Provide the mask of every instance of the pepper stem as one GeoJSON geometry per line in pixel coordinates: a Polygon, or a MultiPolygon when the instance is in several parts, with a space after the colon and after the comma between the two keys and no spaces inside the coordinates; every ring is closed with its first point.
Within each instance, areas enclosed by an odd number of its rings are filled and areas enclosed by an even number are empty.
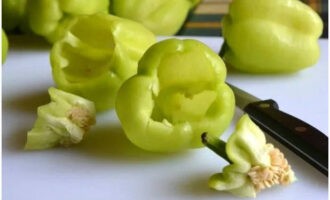
{"type": "Polygon", "coordinates": [[[213,136],[208,134],[209,133],[204,132],[201,136],[202,142],[204,145],[210,149],[215,153],[224,159],[229,163],[232,163],[228,157],[228,156],[226,152],[226,142],[217,138],[213,136]]]}
{"type": "Polygon", "coordinates": [[[225,40],[221,47],[219,54],[220,57],[223,58],[225,53],[226,52],[228,47],[226,42],[225,40]]]}

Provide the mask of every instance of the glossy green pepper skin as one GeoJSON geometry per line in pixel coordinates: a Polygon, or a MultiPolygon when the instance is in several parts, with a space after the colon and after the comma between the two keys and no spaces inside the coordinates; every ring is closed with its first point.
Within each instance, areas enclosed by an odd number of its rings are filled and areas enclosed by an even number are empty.
{"type": "Polygon", "coordinates": [[[10,31],[20,26],[23,20],[25,13],[26,1],[28,0],[2,0],[2,26],[5,31],[10,31]]]}
{"type": "Polygon", "coordinates": [[[73,93],[88,99],[95,103],[97,111],[102,111],[114,107],[115,97],[119,88],[124,81],[137,72],[138,61],[149,47],[156,42],[155,35],[140,24],[136,22],[107,14],[100,14],[85,16],[80,16],[71,21],[63,38],[54,43],[50,55],[53,78],[59,89],[73,93]]]}
{"type": "Polygon", "coordinates": [[[223,35],[225,42],[220,53],[224,60],[233,67],[241,71],[253,73],[288,73],[297,71],[313,65],[318,61],[320,54],[320,49],[318,43],[318,39],[322,33],[323,25],[321,18],[308,6],[298,0],[256,0],[252,3],[248,0],[234,0],[230,5],[229,12],[223,19],[223,35]]]}
{"type": "Polygon", "coordinates": [[[230,123],[233,116],[235,104],[232,90],[225,84],[226,72],[226,68],[220,57],[208,47],[202,43],[196,40],[190,40],[168,39],[157,43],[148,49],[140,61],[138,68],[138,73],[124,82],[118,93],[116,100],[116,111],[125,132],[130,141],[139,147],[148,151],[163,152],[174,152],[189,148],[202,147],[200,139],[202,132],[207,132],[215,136],[219,136],[227,127],[230,123]]]}
{"type": "Polygon", "coordinates": [[[200,2],[200,0],[111,0],[111,13],[118,16],[131,19],[137,21],[141,23],[157,35],[173,35],[178,32],[181,27],[186,19],[188,14],[190,10],[200,2]]]}
{"type": "Polygon", "coordinates": [[[6,59],[8,50],[8,45],[9,47],[8,43],[8,39],[6,35],[6,34],[2,28],[2,63],[4,63],[6,59]]]}
{"type": "Polygon", "coordinates": [[[109,0],[92,0],[94,1],[86,0],[27,0],[27,5],[26,10],[28,22],[29,26],[34,33],[42,36],[46,38],[49,42],[53,43],[62,36],[66,26],[68,22],[72,17],[80,15],[88,15],[96,13],[108,13],[109,5],[109,0]]]}

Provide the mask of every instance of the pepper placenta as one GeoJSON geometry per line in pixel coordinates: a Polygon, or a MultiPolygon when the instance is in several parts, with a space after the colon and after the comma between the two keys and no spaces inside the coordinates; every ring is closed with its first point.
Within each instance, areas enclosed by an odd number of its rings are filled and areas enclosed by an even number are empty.
{"type": "Polygon", "coordinates": [[[226,68],[220,57],[207,46],[196,40],[189,39],[185,40],[173,39],[168,39],[157,43],[148,49],[140,61],[137,74],[125,81],[119,91],[116,100],[116,111],[123,128],[130,141],[136,145],[146,150],[160,152],[174,152],[189,148],[201,147],[200,135],[204,132],[208,132],[215,136],[221,135],[230,123],[234,113],[235,104],[232,90],[225,84],[226,72],[226,68]]]}
{"type": "Polygon", "coordinates": [[[298,0],[254,0],[252,4],[250,0],[233,0],[230,5],[228,14],[222,20],[223,27],[222,32],[225,41],[222,47],[220,54],[229,65],[241,71],[253,73],[285,73],[294,72],[305,68],[311,66],[317,62],[320,55],[320,51],[318,43],[318,39],[322,33],[323,25],[322,21],[318,14],[307,5],[298,0]]]}
{"type": "Polygon", "coordinates": [[[137,21],[141,23],[157,35],[173,35],[179,31],[187,17],[189,12],[201,1],[199,0],[111,0],[111,6],[110,10],[112,14],[122,17],[131,19],[137,21]]]}
{"type": "Polygon", "coordinates": [[[50,55],[53,78],[59,89],[73,93],[88,99],[95,103],[97,111],[105,110],[114,107],[115,97],[120,86],[125,80],[136,73],[138,62],[144,53],[156,40],[155,35],[139,23],[107,14],[99,14],[75,17],[70,23],[64,36],[53,45],[50,55]]]}
{"type": "Polygon", "coordinates": [[[245,114],[239,119],[235,130],[229,138],[227,143],[205,133],[202,136],[202,141],[215,152],[226,160],[230,164],[223,168],[221,173],[214,174],[209,180],[209,186],[214,189],[222,191],[228,191],[235,195],[245,197],[256,197],[257,193],[262,190],[278,184],[284,185],[288,185],[296,180],[294,173],[284,155],[280,150],[269,143],[266,143],[266,139],[264,134],[258,126],[245,114]]]}
{"type": "Polygon", "coordinates": [[[27,141],[25,147],[28,150],[36,150],[50,148],[58,145],[67,146],[81,142],[85,134],[87,133],[91,126],[95,124],[95,110],[94,103],[76,95],[65,92],[52,87],[48,89],[51,100],[51,103],[38,107],[38,117],[32,129],[27,133],[27,141]]]}

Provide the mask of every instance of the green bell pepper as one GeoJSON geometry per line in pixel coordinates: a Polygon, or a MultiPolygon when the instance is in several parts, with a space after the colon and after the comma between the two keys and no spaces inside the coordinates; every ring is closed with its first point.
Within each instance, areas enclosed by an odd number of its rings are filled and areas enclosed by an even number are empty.
{"type": "Polygon", "coordinates": [[[121,87],[117,95],[115,108],[119,119],[128,138],[132,143],[145,150],[159,152],[174,152],[189,148],[201,147],[202,145],[200,138],[201,133],[206,131],[215,136],[219,136],[229,125],[233,116],[235,105],[233,91],[225,84],[226,72],[226,68],[220,57],[208,47],[199,41],[189,39],[185,40],[173,39],[168,39],[157,43],[148,49],[140,61],[137,74],[125,81],[121,87]]]}
{"type": "Polygon", "coordinates": [[[65,28],[68,22],[73,16],[84,15],[88,15],[96,13],[108,13],[109,5],[109,0],[50,0],[27,0],[27,5],[26,10],[28,22],[31,29],[35,34],[40,35],[46,38],[49,42],[53,43],[63,35],[65,31],[65,28]]]}
{"type": "Polygon", "coordinates": [[[296,180],[295,175],[282,152],[271,144],[266,142],[265,134],[261,130],[245,113],[238,122],[234,131],[226,143],[205,133],[201,136],[204,143],[219,155],[229,162],[229,165],[223,168],[222,173],[214,174],[209,180],[209,186],[216,190],[230,192],[235,195],[245,197],[256,197],[257,193],[262,190],[279,184],[284,185],[288,185],[296,180]]]}
{"type": "Polygon", "coordinates": [[[27,0],[2,0],[2,26],[5,31],[11,31],[16,28],[20,26],[24,20],[25,13],[25,9],[27,0]]]}
{"type": "Polygon", "coordinates": [[[250,0],[234,0],[230,5],[229,12],[223,19],[223,36],[225,41],[220,54],[227,63],[231,66],[241,71],[253,73],[285,73],[294,72],[313,65],[318,61],[320,54],[320,49],[318,43],[318,39],[322,33],[323,25],[322,21],[318,14],[307,5],[298,0],[254,0],[252,4],[250,0]]]}
{"type": "Polygon", "coordinates": [[[114,107],[115,96],[122,83],[128,78],[136,73],[138,62],[144,53],[156,40],[155,35],[139,23],[129,20],[106,14],[99,14],[76,17],[69,25],[64,37],[54,43],[50,55],[53,79],[60,89],[73,93],[88,99],[95,103],[97,111],[105,110],[114,107]]]}
{"type": "Polygon", "coordinates": [[[157,35],[173,35],[179,31],[187,17],[190,10],[198,4],[201,0],[111,0],[111,6],[110,10],[112,14],[122,17],[131,19],[137,21],[141,23],[157,35]]]}
{"type": "Polygon", "coordinates": [[[78,143],[82,140],[84,136],[95,122],[95,110],[94,103],[83,98],[57,89],[52,87],[49,91],[51,102],[48,104],[38,107],[38,117],[32,129],[27,133],[27,141],[25,147],[26,150],[34,150],[50,148],[58,145],[67,146],[78,143]]]}
{"type": "Polygon", "coordinates": [[[4,63],[6,59],[8,50],[8,39],[4,30],[2,28],[2,63],[4,63]]]}

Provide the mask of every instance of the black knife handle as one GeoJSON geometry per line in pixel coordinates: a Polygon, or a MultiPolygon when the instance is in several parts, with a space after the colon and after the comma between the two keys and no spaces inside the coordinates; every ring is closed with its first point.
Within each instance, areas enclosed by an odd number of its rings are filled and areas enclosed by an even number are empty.
{"type": "Polygon", "coordinates": [[[261,129],[284,145],[313,166],[325,175],[328,176],[328,137],[324,134],[312,126],[297,118],[279,110],[277,103],[273,100],[266,100],[248,104],[244,109],[244,110],[250,117],[261,129]]]}

